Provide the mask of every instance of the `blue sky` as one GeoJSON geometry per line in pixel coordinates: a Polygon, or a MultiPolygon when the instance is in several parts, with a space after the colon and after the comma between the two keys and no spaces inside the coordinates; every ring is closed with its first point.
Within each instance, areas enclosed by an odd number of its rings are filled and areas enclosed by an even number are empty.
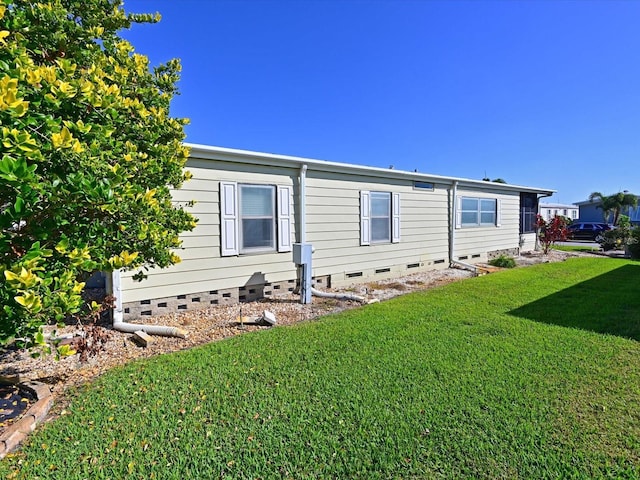
{"type": "Polygon", "coordinates": [[[182,59],[181,95],[173,99],[172,115],[192,120],[186,131],[189,142],[382,167],[469,178],[504,178],[510,183],[549,188],[559,192],[547,201],[570,203],[583,200],[594,190],[607,194],[625,189],[640,194],[638,167],[640,147],[640,1],[382,1],[319,0],[313,1],[127,0],[124,7],[129,12],[162,14],[162,21],[154,25],[136,25],[121,34],[156,65],[175,57],[182,59]]]}

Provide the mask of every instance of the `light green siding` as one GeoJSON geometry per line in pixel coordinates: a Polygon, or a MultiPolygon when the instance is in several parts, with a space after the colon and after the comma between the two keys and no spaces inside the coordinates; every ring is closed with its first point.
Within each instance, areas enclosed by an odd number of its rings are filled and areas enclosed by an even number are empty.
{"type": "Polygon", "coordinates": [[[332,284],[336,285],[374,276],[378,278],[391,275],[406,274],[408,265],[420,264],[416,269],[433,268],[433,261],[447,258],[448,246],[447,185],[437,185],[434,191],[414,189],[412,181],[388,180],[357,175],[349,175],[310,171],[307,177],[306,199],[307,207],[307,241],[314,245],[313,266],[313,276],[331,275],[332,284]],[[360,194],[361,190],[400,193],[400,242],[360,245],[360,194]],[[376,270],[391,270],[376,274],[376,270]]]}
{"type": "MultiPolygon", "coordinates": [[[[291,169],[195,159],[190,159],[186,166],[194,177],[179,190],[173,192],[173,199],[179,202],[195,201],[195,205],[188,210],[199,219],[196,229],[182,234],[183,246],[175,252],[182,258],[182,262],[167,269],[155,269],[145,273],[149,276],[141,282],[132,281],[131,272],[122,274],[123,301],[128,302],[224,289],[267,282],[276,282],[296,278],[296,269],[291,260],[291,252],[258,254],[222,257],[220,251],[220,197],[219,186],[221,181],[270,185],[293,186],[297,192],[297,171],[291,169]]],[[[296,226],[295,221],[292,225],[292,235],[295,239],[296,226]]]]}
{"type": "Polygon", "coordinates": [[[481,255],[476,261],[486,261],[486,253],[491,251],[518,248],[520,240],[519,229],[520,216],[519,218],[520,201],[519,192],[506,193],[499,190],[485,189],[458,189],[457,196],[462,197],[468,197],[494,199],[499,200],[500,208],[500,226],[464,226],[455,229],[454,258],[466,257],[465,262],[472,259],[474,255],[481,255]]]}
{"type": "MultiPolygon", "coordinates": [[[[320,168],[309,168],[306,177],[306,241],[314,246],[313,276],[331,276],[332,285],[405,274],[421,270],[448,267],[453,182],[434,182],[434,190],[414,189],[411,177],[368,175],[366,169],[359,173],[335,172],[320,168]],[[360,193],[364,190],[397,193],[400,197],[400,239],[398,243],[360,245],[360,193]]],[[[299,165],[285,166],[266,161],[250,163],[192,157],[186,166],[194,177],[172,195],[176,202],[196,201],[189,209],[200,221],[195,229],[182,235],[183,247],[175,252],[184,260],[171,268],[147,272],[148,278],[141,282],[131,280],[132,271],[122,275],[123,303],[246,286],[268,282],[272,283],[295,279],[296,271],[291,252],[221,256],[220,181],[285,186],[291,187],[292,241],[299,241],[300,218],[299,191],[299,165]]],[[[466,256],[470,262],[485,260],[488,251],[519,248],[519,191],[479,187],[458,188],[458,196],[467,196],[500,199],[501,226],[455,228],[454,260],[466,256]]]]}

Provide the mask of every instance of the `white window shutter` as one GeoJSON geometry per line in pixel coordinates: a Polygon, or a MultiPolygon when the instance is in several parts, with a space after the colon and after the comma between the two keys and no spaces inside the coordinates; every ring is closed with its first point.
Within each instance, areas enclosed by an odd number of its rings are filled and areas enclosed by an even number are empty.
{"type": "Polygon", "coordinates": [[[360,191],[360,215],[361,237],[361,245],[370,245],[371,241],[371,227],[370,204],[370,191],[360,191]]]}
{"type": "Polygon", "coordinates": [[[496,199],[496,226],[499,227],[501,226],[501,201],[500,199],[496,199]]]}
{"type": "Polygon", "coordinates": [[[292,250],[291,231],[291,222],[292,218],[291,211],[291,206],[292,188],[289,186],[277,186],[278,198],[277,206],[278,218],[278,252],[288,252],[292,250]]]}
{"type": "Polygon", "coordinates": [[[455,228],[461,228],[462,224],[462,197],[457,197],[456,199],[455,222],[455,228]]]}
{"type": "Polygon", "coordinates": [[[392,206],[391,204],[392,211],[392,243],[400,243],[400,193],[392,193],[392,206]]]}
{"type": "Polygon", "coordinates": [[[234,182],[220,182],[220,211],[221,233],[221,256],[227,256],[238,255],[238,211],[237,184],[234,182]]]}

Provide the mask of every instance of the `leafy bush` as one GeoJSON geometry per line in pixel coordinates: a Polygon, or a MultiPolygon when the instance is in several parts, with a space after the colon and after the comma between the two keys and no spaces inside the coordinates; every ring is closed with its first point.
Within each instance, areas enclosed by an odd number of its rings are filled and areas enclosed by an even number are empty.
{"type": "Polygon", "coordinates": [[[500,256],[489,261],[489,265],[490,265],[502,268],[514,268],[516,265],[514,258],[504,255],[500,255],[500,256]]]}
{"type": "Polygon", "coordinates": [[[629,241],[627,247],[628,252],[632,258],[636,259],[640,258],[640,227],[635,227],[631,229],[629,241]]]}
{"type": "Polygon", "coordinates": [[[619,215],[618,226],[610,230],[605,231],[598,235],[596,240],[605,251],[614,249],[627,250],[630,245],[636,241],[633,238],[633,229],[629,217],[625,215],[619,215]]]}
{"type": "Polygon", "coordinates": [[[183,169],[189,151],[182,144],[186,120],[169,117],[169,103],[175,93],[180,67],[175,59],[150,71],[147,57],[134,53],[133,47],[116,34],[134,23],[156,22],[158,18],[143,14],[125,14],[119,0],[52,1],[0,0],[0,231],[0,344],[20,337],[24,347],[42,342],[41,326],[79,313],[84,308],[81,293],[85,280],[93,270],[133,269],[145,266],[165,267],[180,260],[171,250],[180,245],[178,234],[195,226],[194,218],[184,210],[185,205],[173,205],[169,187],[179,187],[189,176],[183,169]]]}

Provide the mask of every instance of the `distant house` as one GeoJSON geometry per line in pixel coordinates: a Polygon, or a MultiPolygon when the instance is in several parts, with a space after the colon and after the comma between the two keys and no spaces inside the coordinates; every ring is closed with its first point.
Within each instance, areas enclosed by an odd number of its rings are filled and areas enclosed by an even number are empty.
{"type": "MultiPolygon", "coordinates": [[[[613,214],[609,214],[608,218],[605,218],[603,210],[600,207],[601,203],[596,200],[585,200],[587,201],[576,202],[575,204],[579,209],[579,220],[585,222],[598,222],[613,223],[613,214]]],[[[640,205],[639,207],[626,207],[621,213],[630,217],[630,221],[635,224],[640,224],[640,205]]],[[[640,204],[640,197],[638,197],[639,201],[639,206],[640,204]]]]}
{"type": "Polygon", "coordinates": [[[577,205],[573,204],[545,203],[539,203],[539,213],[546,222],[552,219],[556,216],[561,216],[569,218],[572,220],[575,220],[579,218],[579,209],[577,205]]]}
{"type": "Polygon", "coordinates": [[[484,262],[500,254],[515,255],[535,247],[535,220],[539,197],[552,195],[552,190],[372,167],[201,145],[192,145],[187,167],[194,177],[173,193],[175,202],[196,201],[190,211],[200,220],[195,229],[182,235],[181,263],[166,269],[152,269],[143,282],[133,281],[132,272],[113,273],[118,295],[115,315],[128,319],[205,307],[212,304],[231,304],[270,296],[280,291],[293,291],[298,279],[301,245],[307,245],[313,281],[318,288],[404,275],[425,270],[446,268],[453,264],[484,262]]]}

